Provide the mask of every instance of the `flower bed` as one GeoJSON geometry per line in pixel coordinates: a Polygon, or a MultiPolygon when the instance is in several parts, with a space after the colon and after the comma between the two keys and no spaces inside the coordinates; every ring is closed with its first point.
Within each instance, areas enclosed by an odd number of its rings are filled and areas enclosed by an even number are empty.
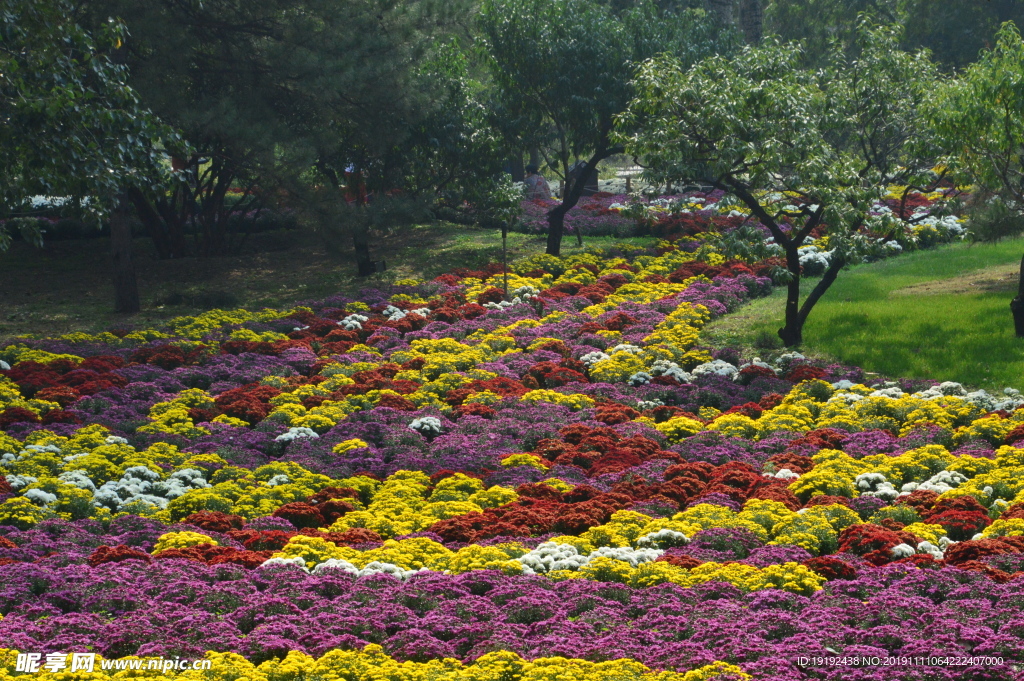
{"type": "MultiPolygon", "coordinates": [[[[780,257],[783,253],[763,226],[752,217],[747,207],[716,190],[711,192],[691,192],[648,198],[602,192],[585,198],[565,215],[564,224],[565,233],[589,236],[626,236],[651,235],[678,241],[692,249],[729,238],[738,228],[753,225],[761,232],[762,243],[757,245],[767,258],[780,257]]],[[[866,260],[875,260],[964,238],[967,232],[965,219],[945,213],[945,201],[956,193],[952,187],[927,194],[893,185],[882,200],[875,202],[861,231],[861,242],[858,246],[866,260]]],[[[824,273],[831,255],[827,230],[817,230],[800,248],[800,261],[806,274],[813,276],[824,273]]],[[[527,233],[543,234],[548,231],[547,212],[560,204],[556,199],[546,200],[523,200],[520,228],[527,233]]],[[[778,194],[775,201],[780,212],[780,225],[787,231],[792,227],[784,211],[795,211],[800,201],[795,194],[788,196],[778,194]]],[[[756,233],[745,232],[742,240],[749,241],[756,233]]]]}
{"type": "Polygon", "coordinates": [[[868,381],[857,368],[815,365],[794,352],[765,361],[699,345],[705,322],[770,289],[770,280],[743,263],[665,242],[650,251],[628,246],[561,259],[542,256],[517,264],[504,302],[497,266],[362,292],[359,301],[338,297],[279,311],[217,311],[174,320],[165,328],[24,340],[0,351],[0,640],[7,649],[35,652],[93,651],[105,657],[211,655],[224,673],[252,678],[334,673],[342,678],[400,678],[564,679],[1009,679],[1024,657],[1020,612],[1024,578],[1024,397],[1012,389],[996,396],[952,383],[868,381]],[[1002,660],[968,669],[912,664],[878,670],[799,665],[798,659],[830,656],[983,656],[1002,660]]]}

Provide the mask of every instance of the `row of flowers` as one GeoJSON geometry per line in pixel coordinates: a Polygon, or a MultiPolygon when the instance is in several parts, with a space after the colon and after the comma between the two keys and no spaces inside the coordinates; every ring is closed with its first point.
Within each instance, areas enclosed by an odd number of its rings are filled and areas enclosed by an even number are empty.
{"type": "MultiPolygon", "coordinates": [[[[290,652],[281,660],[269,660],[257,665],[236,654],[211,652],[205,656],[210,669],[158,674],[159,678],[196,680],[228,678],[244,678],[256,681],[298,681],[309,677],[350,681],[377,681],[381,679],[399,678],[411,681],[472,679],[476,681],[546,681],[550,679],[569,681],[633,681],[747,681],[752,677],[733,665],[716,662],[685,673],[654,673],[637,662],[629,660],[594,662],[553,657],[528,661],[511,652],[493,652],[465,665],[453,659],[419,662],[402,662],[389,657],[379,645],[370,645],[360,652],[333,651],[316,658],[297,652],[290,652]]],[[[44,669],[35,675],[40,678],[120,679],[140,658],[130,657],[116,660],[101,660],[98,670],[95,659],[91,659],[94,669],[76,674],[55,669],[44,669]],[[104,663],[111,668],[101,671],[104,663]]],[[[0,675],[8,677],[17,664],[17,651],[0,649],[0,675]]],[[[146,669],[151,660],[141,659],[141,668],[146,669]]],[[[156,669],[161,669],[162,660],[156,660],[156,669]]]]}
{"type": "MultiPolygon", "coordinates": [[[[198,657],[209,649],[242,654],[253,663],[282,658],[294,649],[316,657],[334,650],[365,650],[366,645],[380,645],[393,658],[418,662],[454,658],[470,664],[499,649],[530,659],[558,656],[596,662],[628,658],[654,669],[697,669],[727,659],[758,679],[802,678],[798,657],[827,656],[829,648],[851,655],[963,656],[972,654],[1004,658],[1005,663],[980,670],[915,668],[917,676],[903,677],[897,669],[861,678],[1008,679],[1021,654],[1020,583],[1000,584],[961,570],[928,571],[899,564],[862,572],[852,579],[833,581],[811,597],[772,589],[748,593],[719,581],[686,589],[670,584],[642,588],[614,583],[501,575],[493,571],[451,575],[424,573],[400,583],[385,575],[356,578],[337,570],[308,574],[285,565],[251,572],[237,567],[165,561],[141,567],[128,561],[95,567],[24,565],[5,576],[2,604],[13,611],[0,620],[5,645],[43,652],[90,649],[110,658],[137,655],[198,657]]],[[[850,670],[822,670],[810,678],[844,679],[850,670]]]]}
{"type": "MultiPolygon", "coordinates": [[[[758,225],[763,243],[759,245],[766,255],[778,257],[783,254],[765,229],[752,219],[749,208],[718,190],[709,192],[695,191],[652,198],[603,192],[584,199],[565,215],[565,230],[573,234],[626,236],[651,234],[678,240],[693,249],[727,238],[740,227],[750,224],[758,225]]],[[[962,239],[968,233],[965,220],[946,211],[947,201],[967,189],[948,186],[939,191],[926,193],[900,186],[891,186],[883,199],[873,205],[862,233],[865,258],[876,259],[962,239]]],[[[824,271],[831,256],[827,237],[816,234],[801,249],[800,261],[806,273],[816,275],[824,271]]],[[[558,204],[556,200],[524,200],[521,228],[530,234],[547,232],[547,213],[558,204]]],[[[790,229],[786,212],[798,213],[800,198],[797,194],[766,194],[764,198],[780,216],[784,229],[790,229]]]]}
{"type": "Polygon", "coordinates": [[[858,368],[816,365],[795,352],[745,360],[732,351],[700,346],[702,325],[771,288],[765,271],[677,241],[559,258],[539,256],[513,266],[506,297],[498,266],[363,292],[360,301],[339,297],[278,311],[218,311],[174,320],[165,328],[23,340],[0,351],[0,638],[19,651],[96,650],[104,655],[242,653],[252,663],[278,664],[290,654],[380,656],[379,643],[405,678],[582,678],[659,676],[638,666],[682,672],[665,678],[850,678],[834,670],[797,666],[798,653],[934,654],[942,648],[1008,660],[955,677],[948,669],[915,667],[907,678],[1007,678],[1021,658],[1019,623],[997,609],[1015,607],[1024,560],[1024,398],[1013,389],[997,395],[928,381],[869,382],[858,368]],[[497,672],[483,664],[495,650],[515,652],[501,663],[542,666],[497,672]]]}

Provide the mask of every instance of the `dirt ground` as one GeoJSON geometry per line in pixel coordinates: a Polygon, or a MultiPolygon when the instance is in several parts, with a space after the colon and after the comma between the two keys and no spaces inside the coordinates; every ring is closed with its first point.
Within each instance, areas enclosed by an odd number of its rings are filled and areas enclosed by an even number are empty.
{"type": "Polygon", "coordinates": [[[909,296],[984,293],[1001,293],[1016,292],[1019,284],[1020,267],[1016,264],[991,267],[948,279],[929,281],[900,288],[890,292],[889,296],[909,296]]]}

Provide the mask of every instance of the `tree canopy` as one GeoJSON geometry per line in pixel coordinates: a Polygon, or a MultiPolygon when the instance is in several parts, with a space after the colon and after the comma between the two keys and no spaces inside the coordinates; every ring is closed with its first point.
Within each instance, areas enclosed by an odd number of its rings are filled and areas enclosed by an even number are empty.
{"type": "Polygon", "coordinates": [[[851,60],[841,48],[834,51],[828,68],[817,72],[800,67],[801,52],[796,46],[774,43],[744,50],[734,57],[712,56],[690,69],[671,56],[660,56],[645,63],[637,76],[637,96],[620,119],[615,138],[664,176],[682,181],[701,181],[729,193],[765,228],[785,255],[789,281],[785,323],[778,333],[787,345],[800,344],[805,318],[845,265],[871,249],[874,242],[862,236],[862,228],[870,223],[875,232],[885,229],[884,219],[873,217],[870,208],[892,182],[915,186],[936,181],[930,170],[935,148],[927,142],[922,109],[935,71],[925,55],[898,51],[898,30],[862,24],[860,57],[851,60]],[[827,249],[828,265],[824,275],[801,306],[801,248],[813,234],[825,234],[819,245],[827,249]]]}
{"type": "Polygon", "coordinates": [[[976,183],[986,193],[1004,193],[1024,207],[1024,42],[1017,27],[1009,22],[1000,29],[994,49],[984,51],[979,61],[967,68],[960,78],[947,81],[937,92],[930,108],[931,118],[954,167],[960,170],[964,181],[976,183]]]}
{"type": "MultiPolygon", "coordinates": [[[[91,34],[73,20],[73,5],[65,0],[0,0],[0,158],[0,214],[9,216],[30,210],[27,200],[36,195],[70,200],[76,207],[98,217],[106,215],[126,187],[162,187],[170,170],[163,149],[178,142],[176,135],[157,120],[141,103],[135,91],[128,84],[128,70],[113,57],[125,38],[125,26],[116,20],[106,21],[91,34]]],[[[0,250],[9,246],[10,235],[0,229],[0,250]]],[[[39,243],[43,235],[37,233],[26,235],[39,243]]]]}
{"type": "MultiPolygon", "coordinates": [[[[482,40],[502,110],[515,121],[511,128],[525,145],[541,147],[550,163],[568,180],[569,166],[575,159],[585,159],[588,168],[595,168],[600,161],[622,151],[610,138],[616,115],[625,109],[632,95],[631,82],[635,70],[642,61],[661,53],[672,54],[679,63],[690,64],[729,45],[726,35],[715,31],[714,23],[699,10],[664,15],[653,2],[641,2],[622,12],[584,0],[484,0],[481,11],[482,40]]],[[[548,254],[559,254],[565,213],[578,203],[584,182],[567,182],[561,204],[549,213],[548,254]]]]}
{"type": "Polygon", "coordinates": [[[804,49],[803,62],[817,67],[829,59],[832,44],[837,42],[856,49],[856,41],[851,39],[857,34],[858,17],[865,12],[881,23],[897,23],[905,27],[900,46],[906,50],[929,49],[937,63],[947,70],[960,70],[976,60],[981,49],[991,47],[993,36],[1001,23],[1009,20],[1024,21],[1024,5],[1016,0],[945,0],[941,3],[930,0],[772,0],[767,6],[765,14],[766,31],[785,41],[800,41],[804,49]]]}
{"type": "Polygon", "coordinates": [[[420,76],[421,65],[438,41],[468,21],[465,3],[430,0],[360,0],[342,5],[324,0],[260,0],[244,3],[210,3],[170,0],[141,3],[127,0],[87,0],[84,12],[95,24],[107,16],[121,16],[132,30],[125,44],[132,85],[160,117],[178,128],[195,149],[193,155],[178,160],[186,178],[172,194],[136,192],[131,198],[163,257],[221,253],[234,248],[229,229],[231,212],[242,214],[275,201],[275,188],[325,180],[337,183],[347,167],[355,165],[372,189],[399,185],[408,167],[408,143],[423,119],[432,112],[435,81],[420,76]],[[231,187],[241,189],[241,197],[229,211],[224,198],[231,187]],[[191,247],[184,236],[190,229],[198,237],[191,247]]]}

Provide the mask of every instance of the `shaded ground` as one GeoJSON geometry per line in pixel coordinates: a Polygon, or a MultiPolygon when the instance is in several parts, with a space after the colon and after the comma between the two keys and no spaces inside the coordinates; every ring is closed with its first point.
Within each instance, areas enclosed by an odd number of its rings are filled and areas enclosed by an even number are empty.
{"type": "MultiPolygon", "coordinates": [[[[378,238],[373,257],[387,259],[391,270],[364,280],[355,277],[350,253],[328,254],[317,235],[301,231],[255,234],[246,253],[236,256],[199,259],[158,260],[148,239],[136,239],[135,253],[143,310],[139,315],[128,317],[112,314],[113,289],[110,281],[108,243],[102,239],[51,242],[40,252],[20,242],[0,258],[0,339],[25,333],[56,334],[79,330],[90,331],[121,325],[150,325],[175,316],[218,307],[282,307],[303,299],[315,298],[341,292],[355,293],[361,287],[411,276],[435,277],[454,262],[473,267],[500,256],[500,241],[494,232],[465,226],[444,225],[408,229],[378,238]]],[[[518,234],[509,239],[514,257],[541,248],[539,239],[518,234]]]]}
{"type": "MultiPolygon", "coordinates": [[[[373,258],[387,260],[388,271],[366,278],[357,278],[351,252],[329,253],[317,235],[307,231],[280,231],[253,235],[243,255],[202,259],[158,260],[148,239],[136,239],[134,246],[143,311],[135,316],[114,315],[108,240],[100,239],[49,242],[42,251],[17,242],[7,254],[0,254],[0,348],[16,335],[54,335],[76,331],[92,332],[119,327],[156,325],[172,317],[196,313],[215,308],[280,308],[294,305],[297,301],[321,298],[340,293],[354,295],[362,288],[409,277],[432,278],[458,267],[477,268],[501,258],[500,234],[493,230],[443,223],[404,228],[373,238],[373,258]]],[[[544,251],[544,236],[509,233],[509,262],[544,251]]],[[[579,251],[574,239],[563,240],[563,255],[579,251]]],[[[584,247],[611,243],[611,238],[585,238],[584,247]]]]}

